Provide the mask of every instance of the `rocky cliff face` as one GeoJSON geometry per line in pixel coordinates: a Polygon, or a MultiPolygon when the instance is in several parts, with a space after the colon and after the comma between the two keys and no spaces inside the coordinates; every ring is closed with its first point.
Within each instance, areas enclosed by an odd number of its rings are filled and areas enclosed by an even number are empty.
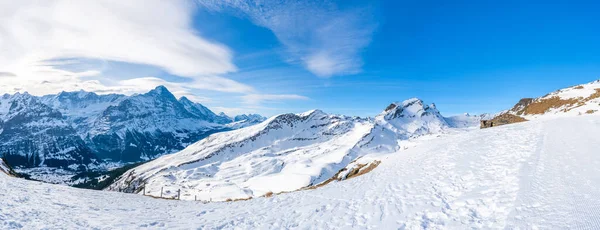
{"type": "Polygon", "coordinates": [[[59,111],[44,104],[37,98],[25,93],[26,94],[4,95],[0,103],[2,110],[0,113],[1,120],[0,147],[0,152],[8,163],[15,167],[33,167],[44,166],[65,168],[72,165],[75,167],[83,167],[87,164],[94,162],[98,159],[73,128],[59,111]]]}
{"type": "Polygon", "coordinates": [[[2,173],[6,174],[10,176],[17,176],[16,172],[7,164],[6,164],[2,158],[0,158],[0,173],[2,173]]]}
{"type": "Polygon", "coordinates": [[[209,134],[228,129],[219,124],[212,123],[214,119],[198,112],[198,106],[187,108],[181,103],[164,87],[159,87],[147,93],[130,97],[123,100],[116,105],[112,105],[107,108],[94,120],[85,139],[93,150],[102,158],[117,161],[125,161],[129,162],[152,159],[160,155],[177,151],[201,139],[209,134]]]}

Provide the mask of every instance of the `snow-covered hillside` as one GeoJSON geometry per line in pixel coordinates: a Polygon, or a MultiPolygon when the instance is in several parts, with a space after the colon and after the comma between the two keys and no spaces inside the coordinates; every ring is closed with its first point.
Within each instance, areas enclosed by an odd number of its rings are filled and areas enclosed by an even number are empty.
{"type": "Polygon", "coordinates": [[[300,114],[284,114],[273,117],[258,125],[243,129],[212,135],[178,153],[162,157],[126,172],[123,177],[110,187],[109,190],[160,195],[162,189],[164,196],[172,196],[182,189],[190,194],[183,199],[195,199],[218,201],[256,197],[271,193],[287,192],[321,184],[337,176],[346,176],[340,170],[348,172],[362,169],[356,167],[368,165],[378,160],[377,155],[393,152],[401,148],[401,141],[429,134],[439,133],[450,128],[435,106],[424,105],[420,99],[411,99],[400,103],[393,103],[374,119],[366,119],[326,114],[318,109],[300,114]]]}
{"type": "Polygon", "coordinates": [[[541,97],[533,99],[523,99],[511,109],[505,112],[506,113],[522,117],[528,120],[543,119],[550,119],[558,117],[565,117],[585,115],[596,114],[600,112],[600,80],[595,81],[558,90],[541,97]]]}
{"type": "Polygon", "coordinates": [[[83,190],[29,181],[0,175],[0,228],[11,229],[15,228],[36,229],[48,227],[74,229],[86,228],[223,229],[491,229],[600,229],[600,166],[600,156],[597,149],[600,143],[600,116],[577,116],[550,120],[539,120],[482,130],[452,131],[440,138],[412,139],[413,147],[383,157],[381,164],[370,173],[348,180],[337,182],[315,189],[283,194],[267,198],[256,198],[246,201],[204,204],[200,202],[157,199],[126,193],[83,190]]]}

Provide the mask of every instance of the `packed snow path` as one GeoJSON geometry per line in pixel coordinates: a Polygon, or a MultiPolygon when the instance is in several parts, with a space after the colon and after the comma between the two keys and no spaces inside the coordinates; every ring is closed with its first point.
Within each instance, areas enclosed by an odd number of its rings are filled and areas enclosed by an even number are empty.
{"type": "Polygon", "coordinates": [[[470,228],[491,229],[509,228],[540,229],[600,229],[600,119],[600,115],[537,121],[447,135],[431,140],[423,140],[416,146],[386,157],[379,167],[366,175],[320,188],[239,202],[202,204],[198,202],[161,200],[130,194],[83,190],[22,180],[0,175],[0,228],[111,228],[128,229],[139,228],[262,229],[422,229],[470,228]]]}

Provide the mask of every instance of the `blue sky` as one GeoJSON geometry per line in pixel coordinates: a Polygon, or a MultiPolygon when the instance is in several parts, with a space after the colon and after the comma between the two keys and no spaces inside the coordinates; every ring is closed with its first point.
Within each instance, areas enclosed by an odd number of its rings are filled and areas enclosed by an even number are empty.
{"type": "MultiPolygon", "coordinates": [[[[17,29],[32,25],[21,21],[34,15],[0,15],[6,25],[0,26],[8,40],[18,43],[10,47],[26,47],[21,50],[0,45],[1,50],[20,54],[0,59],[0,63],[13,68],[0,70],[26,80],[0,78],[0,89],[7,91],[28,91],[39,94],[81,89],[101,92],[138,93],[162,83],[179,96],[187,96],[215,110],[232,114],[249,112],[267,115],[289,112],[300,112],[317,108],[332,113],[373,117],[391,102],[416,97],[435,104],[443,114],[496,112],[510,107],[522,97],[536,97],[557,89],[600,79],[600,19],[597,15],[600,3],[591,2],[567,3],[525,3],[521,1],[455,1],[443,3],[436,1],[273,1],[262,2],[237,0],[211,1],[133,2],[129,5],[107,4],[96,6],[81,5],[67,7],[58,0],[40,11],[60,9],[62,17],[34,27],[50,27],[54,31],[69,31],[61,26],[67,22],[72,27],[85,28],[84,33],[66,33],[47,42],[24,43],[30,37],[42,36],[45,30],[22,33],[17,29]],[[43,63],[50,67],[34,71],[9,59],[43,63]],[[39,87],[41,78],[58,84],[54,87],[39,87]],[[97,18],[83,20],[78,18],[92,11],[97,18]],[[113,32],[114,36],[87,28],[99,28],[113,32]],[[98,9],[103,7],[112,13],[104,15],[98,9]],[[57,77],[48,77],[47,72],[57,72],[57,77]],[[82,46],[65,45],[65,40],[82,46]]],[[[41,8],[30,4],[14,3],[17,8],[41,8]]]]}

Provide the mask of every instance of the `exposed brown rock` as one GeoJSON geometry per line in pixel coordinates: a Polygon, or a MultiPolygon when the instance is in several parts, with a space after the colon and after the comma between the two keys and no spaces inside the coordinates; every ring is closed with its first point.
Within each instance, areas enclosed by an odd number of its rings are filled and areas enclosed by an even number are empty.
{"type": "Polygon", "coordinates": [[[586,114],[592,114],[598,111],[596,110],[588,110],[587,109],[586,114]]]}
{"type": "Polygon", "coordinates": [[[519,116],[514,115],[507,113],[505,113],[498,116],[497,116],[490,120],[482,120],[481,123],[480,127],[483,128],[488,128],[498,126],[515,123],[527,121],[527,120],[519,116]]]}
{"type": "Polygon", "coordinates": [[[315,189],[326,185],[334,181],[338,181],[345,180],[360,176],[370,172],[378,166],[381,162],[382,161],[376,161],[366,164],[357,164],[357,167],[356,167],[350,170],[353,170],[347,174],[345,178],[340,178],[339,175],[343,172],[347,171],[348,169],[347,168],[343,168],[332,177],[325,181],[319,184],[307,187],[304,189],[315,189]]]}
{"type": "Polygon", "coordinates": [[[549,98],[536,100],[525,108],[522,114],[526,115],[539,114],[544,114],[549,110],[553,108],[567,107],[575,105],[581,100],[576,98],[568,99],[563,99],[557,96],[554,96],[549,98]]]}
{"type": "Polygon", "coordinates": [[[522,115],[524,111],[534,100],[533,98],[522,98],[511,110],[511,111],[517,113],[518,115],[522,115]]]}
{"type": "Polygon", "coordinates": [[[381,162],[380,161],[376,161],[368,164],[357,164],[357,167],[352,170],[346,177],[345,179],[349,179],[363,175],[370,172],[378,166],[381,162]]]}
{"type": "Polygon", "coordinates": [[[595,89],[596,92],[591,95],[587,98],[584,100],[588,101],[593,99],[600,98],[600,88],[595,89]]]}
{"type": "Polygon", "coordinates": [[[580,85],[575,87],[573,88],[575,89],[583,89],[584,87],[580,85]]]}
{"type": "Polygon", "coordinates": [[[263,196],[265,197],[269,198],[267,197],[272,197],[274,195],[273,192],[268,192],[263,196]]]}

